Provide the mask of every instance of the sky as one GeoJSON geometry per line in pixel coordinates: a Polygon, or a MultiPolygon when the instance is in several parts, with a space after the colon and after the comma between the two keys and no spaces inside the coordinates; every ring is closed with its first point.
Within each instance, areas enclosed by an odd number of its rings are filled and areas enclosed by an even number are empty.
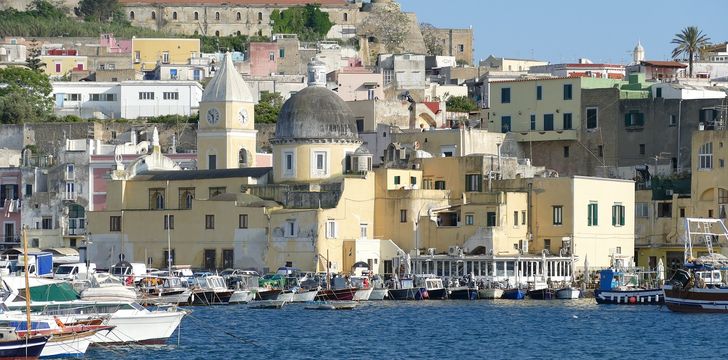
{"type": "Polygon", "coordinates": [[[728,41],[728,28],[725,18],[728,13],[728,0],[612,0],[608,1],[562,0],[493,1],[487,0],[398,0],[405,12],[416,12],[419,22],[426,22],[440,28],[467,28],[471,26],[474,30],[475,61],[486,58],[492,54],[499,57],[530,58],[549,61],[553,63],[575,62],[580,58],[586,58],[595,63],[630,63],[635,44],[640,40],[645,50],[645,60],[669,60],[674,45],[670,43],[676,33],[688,26],[697,26],[714,42],[728,41]]]}

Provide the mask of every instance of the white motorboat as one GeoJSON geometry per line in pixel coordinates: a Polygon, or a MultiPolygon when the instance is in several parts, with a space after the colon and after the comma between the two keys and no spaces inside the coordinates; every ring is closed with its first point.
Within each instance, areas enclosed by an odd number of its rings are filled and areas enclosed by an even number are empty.
{"type": "Polygon", "coordinates": [[[292,302],[295,294],[294,293],[293,291],[287,290],[286,291],[282,291],[278,296],[276,300],[287,302],[292,302]]]}
{"type": "Polygon", "coordinates": [[[581,294],[581,290],[577,288],[573,287],[567,287],[556,290],[556,298],[559,299],[576,299],[580,298],[581,294]]]}
{"type": "Polygon", "coordinates": [[[231,304],[244,304],[248,303],[254,299],[255,295],[255,293],[249,290],[235,290],[232,296],[230,297],[229,302],[231,304]]]}
{"type": "Polygon", "coordinates": [[[503,289],[497,288],[486,288],[482,289],[478,289],[478,297],[481,299],[499,299],[502,297],[503,293],[503,289]]]}
{"type": "Polygon", "coordinates": [[[318,290],[314,289],[316,290],[311,290],[300,292],[298,292],[294,293],[292,302],[310,302],[314,301],[316,296],[318,292],[318,290]]]}
{"type": "Polygon", "coordinates": [[[359,289],[356,291],[352,300],[357,301],[368,301],[373,291],[373,288],[366,288],[362,289],[359,289]]]}
{"type": "Polygon", "coordinates": [[[147,305],[171,304],[178,305],[184,305],[189,304],[191,300],[192,290],[186,287],[180,278],[176,277],[155,277],[149,276],[141,279],[139,283],[140,287],[139,303],[147,305]]]}

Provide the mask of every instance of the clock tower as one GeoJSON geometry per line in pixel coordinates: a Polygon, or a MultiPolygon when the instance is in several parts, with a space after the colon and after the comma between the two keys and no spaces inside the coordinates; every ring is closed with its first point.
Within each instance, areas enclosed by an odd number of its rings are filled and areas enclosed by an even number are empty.
{"type": "Polygon", "coordinates": [[[235,68],[230,53],[226,53],[219,69],[205,88],[200,102],[197,138],[197,167],[202,170],[230,168],[255,167],[256,145],[256,139],[257,131],[254,127],[254,102],[250,89],[235,68]]]}

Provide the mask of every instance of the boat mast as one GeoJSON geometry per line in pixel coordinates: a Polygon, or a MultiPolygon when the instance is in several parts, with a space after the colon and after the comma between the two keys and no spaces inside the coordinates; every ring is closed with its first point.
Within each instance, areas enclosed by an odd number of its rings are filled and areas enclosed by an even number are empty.
{"type": "MultiPolygon", "coordinates": [[[[167,212],[166,220],[167,240],[167,259],[168,267],[168,276],[171,276],[172,274],[171,270],[172,266],[171,242],[171,215],[167,212]]],[[[166,193],[168,189],[169,185],[169,180],[167,180],[165,190],[165,200],[170,200],[166,193]]]]}
{"type": "Polygon", "coordinates": [[[29,338],[31,333],[31,318],[30,295],[29,285],[28,262],[28,255],[27,232],[27,225],[23,229],[23,245],[24,263],[25,293],[26,311],[27,329],[25,338],[29,338]]]}

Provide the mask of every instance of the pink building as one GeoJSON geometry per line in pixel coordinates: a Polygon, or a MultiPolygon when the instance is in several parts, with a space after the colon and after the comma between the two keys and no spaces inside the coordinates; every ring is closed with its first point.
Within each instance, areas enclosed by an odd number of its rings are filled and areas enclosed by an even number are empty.
{"type": "Polygon", "coordinates": [[[99,40],[99,45],[104,48],[106,48],[106,53],[126,53],[131,54],[132,42],[131,40],[119,40],[115,38],[113,34],[101,34],[99,40]]]}
{"type": "Polygon", "coordinates": [[[276,60],[279,55],[278,53],[279,49],[277,43],[267,42],[251,42],[249,50],[250,75],[255,76],[268,76],[274,73],[277,73],[277,65],[276,60]]]}
{"type": "Polygon", "coordinates": [[[344,101],[351,101],[380,99],[384,99],[383,84],[383,75],[372,70],[362,67],[345,67],[340,70],[334,71],[327,75],[327,82],[334,84],[333,88],[344,101]]]}

